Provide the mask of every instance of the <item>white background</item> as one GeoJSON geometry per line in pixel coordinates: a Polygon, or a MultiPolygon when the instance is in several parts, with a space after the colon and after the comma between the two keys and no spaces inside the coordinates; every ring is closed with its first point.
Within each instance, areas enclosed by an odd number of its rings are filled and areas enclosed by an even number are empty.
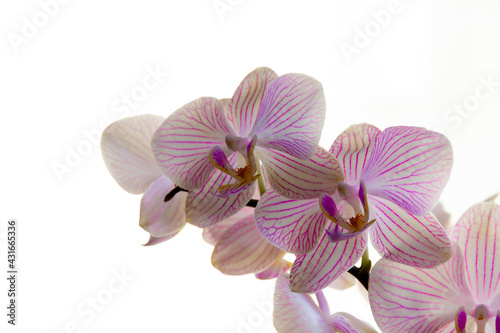
{"type": "MultiPolygon", "coordinates": [[[[500,190],[500,6],[497,1],[416,1],[402,0],[391,5],[389,1],[267,1],[263,0],[129,1],[69,0],[44,22],[40,0],[4,1],[0,4],[0,73],[1,199],[0,232],[5,234],[8,217],[19,220],[18,327],[6,325],[7,283],[3,277],[0,282],[0,331],[24,332],[274,332],[271,316],[257,306],[271,302],[275,281],[258,281],[253,276],[225,277],[210,265],[211,247],[201,240],[201,230],[189,225],[172,241],[146,249],[138,243],[145,238],[138,225],[140,196],[129,195],[118,186],[105,168],[98,145],[90,143],[83,132],[101,134],[100,124],[124,117],[125,111],[116,112],[117,99],[141,85],[149,67],[169,73],[141,102],[127,110],[128,115],[148,113],[166,116],[188,102],[201,96],[230,97],[244,76],[258,66],[271,66],[279,75],[292,72],[308,74],[323,83],[327,104],[327,117],[321,143],[327,149],[339,133],[353,123],[368,122],[382,128],[395,125],[415,125],[443,131],[453,144],[455,160],[450,180],[441,200],[455,221],[466,208],[500,190]],[[92,317],[86,304],[89,298],[105,295],[114,273],[123,271],[134,278],[92,317]],[[58,177],[53,167],[58,163],[67,165],[68,152],[86,146],[88,152],[58,177]],[[372,13],[397,8],[381,27],[372,13]],[[463,114],[455,113],[453,105],[467,103],[471,105],[463,114]],[[348,58],[341,50],[348,44],[358,50],[348,58]],[[231,9],[219,14],[213,3],[226,4],[231,9]],[[29,35],[26,25],[35,20],[40,27],[29,35]],[[363,41],[358,30],[367,28],[372,36],[363,41]],[[489,78],[498,85],[487,88],[481,81],[489,78]],[[475,97],[477,89],[485,96],[480,100],[475,97]],[[254,324],[244,330],[242,322],[254,324]],[[77,309],[88,309],[83,317],[77,309]]],[[[371,320],[366,313],[368,306],[359,299],[328,293],[332,311],[345,310],[371,320]]],[[[0,267],[6,271],[6,242],[1,238],[0,267]]]]}

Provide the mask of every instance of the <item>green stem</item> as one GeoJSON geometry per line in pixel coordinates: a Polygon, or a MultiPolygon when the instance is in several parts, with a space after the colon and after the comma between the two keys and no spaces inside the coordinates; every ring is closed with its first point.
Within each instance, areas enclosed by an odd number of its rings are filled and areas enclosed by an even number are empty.
{"type": "Polygon", "coordinates": [[[257,173],[260,174],[260,177],[258,177],[258,184],[260,195],[262,196],[266,191],[267,190],[263,179],[262,172],[260,164],[260,162],[257,162],[257,173]]]}
{"type": "Polygon", "coordinates": [[[371,266],[371,261],[369,258],[368,248],[367,247],[362,256],[362,260],[361,265],[360,267],[353,266],[348,272],[356,278],[364,287],[368,292],[370,274],[371,266]]]}

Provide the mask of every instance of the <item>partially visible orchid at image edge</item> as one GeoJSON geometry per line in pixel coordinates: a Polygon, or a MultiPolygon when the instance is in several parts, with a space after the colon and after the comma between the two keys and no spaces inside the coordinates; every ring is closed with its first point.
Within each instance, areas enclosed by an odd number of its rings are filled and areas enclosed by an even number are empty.
{"type": "Polygon", "coordinates": [[[185,215],[185,206],[187,193],[178,193],[170,202],[164,202],[165,195],[175,188],[175,184],[161,173],[150,147],[152,136],[164,120],[163,117],[152,115],[140,115],[119,120],[108,126],[104,131],[101,138],[101,148],[103,159],[109,171],[117,183],[126,191],[133,194],[139,194],[144,193],[140,206],[140,226],[150,233],[150,239],[145,245],[154,245],[167,240],[178,234],[186,224],[185,215]]]}
{"type": "Polygon", "coordinates": [[[450,143],[443,135],[423,128],[402,126],[386,128],[383,132],[371,124],[352,125],[337,138],[328,153],[339,161],[345,176],[344,181],[330,181],[337,186],[334,192],[325,191],[314,199],[294,200],[284,197],[272,190],[267,191],[261,198],[255,212],[257,225],[262,234],[273,244],[281,249],[298,255],[289,274],[291,291],[312,293],[322,289],[353,266],[361,257],[366,248],[369,234],[374,247],[384,258],[407,265],[425,268],[437,266],[451,257],[451,243],[444,229],[430,211],[437,203],[450,174],[453,156],[450,143]]]}
{"type": "Polygon", "coordinates": [[[483,202],[470,207],[460,218],[450,234],[454,246],[451,259],[445,263],[432,269],[424,269],[407,266],[384,259],[382,259],[373,266],[369,287],[369,298],[372,311],[378,326],[385,332],[459,333],[500,333],[500,206],[492,202],[483,202]]]}
{"type": "Polygon", "coordinates": [[[342,312],[331,314],[324,294],[320,290],[316,295],[318,304],[316,304],[310,295],[295,293],[290,290],[288,274],[281,274],[277,280],[274,294],[273,321],[275,327],[278,333],[374,333],[378,332],[367,323],[347,313],[342,312]]]}
{"type": "Polygon", "coordinates": [[[256,181],[264,171],[272,188],[285,196],[292,198],[311,197],[325,191],[331,191],[332,181],[325,185],[324,178],[343,179],[338,163],[332,158],[320,164],[309,161],[316,155],[324,153],[318,146],[325,115],[325,103],[322,85],[316,80],[303,74],[288,74],[278,77],[270,68],[258,68],[245,77],[236,90],[231,100],[221,100],[209,97],[202,97],[183,106],[168,117],[155,133],[152,142],[152,149],[162,172],[178,186],[189,191],[198,190],[197,199],[193,193],[188,196],[188,205],[213,207],[210,213],[198,215],[196,219],[187,216],[188,221],[201,227],[207,227],[219,222],[242,209],[254,193],[256,181]],[[261,163],[264,170],[258,171],[261,163]]]}

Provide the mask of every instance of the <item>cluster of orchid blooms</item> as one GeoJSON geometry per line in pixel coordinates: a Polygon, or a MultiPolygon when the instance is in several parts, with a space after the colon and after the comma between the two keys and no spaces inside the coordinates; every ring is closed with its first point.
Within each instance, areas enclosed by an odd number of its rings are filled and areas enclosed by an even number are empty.
{"type": "Polygon", "coordinates": [[[231,275],[254,274],[260,279],[277,278],[274,300],[274,325],[278,332],[377,332],[371,326],[347,313],[331,314],[322,291],[348,272],[357,277],[368,290],[370,304],[377,325],[384,332],[500,332],[500,262],[496,257],[500,244],[500,207],[492,202],[479,203],[468,209],[458,221],[449,235],[431,211],[437,203],[450,174],[453,158],[450,142],[441,134],[423,128],[400,126],[380,130],[369,124],[352,125],[339,135],[328,150],[318,146],[325,116],[325,100],[321,84],[311,77],[300,74],[276,75],[270,68],[258,68],[245,77],[231,99],[200,98],[185,105],[165,119],[159,116],[144,115],[118,120],[104,131],[101,142],[103,157],[109,171],[121,187],[133,194],[144,193],[140,205],[140,226],[151,234],[147,245],[154,245],[172,238],[188,223],[203,228],[203,239],[214,246],[211,263],[223,273],[231,275]],[[366,252],[368,239],[382,257],[372,268],[366,252]],[[286,252],[297,255],[293,264],[284,259],[286,252]],[[361,258],[361,267],[354,266],[361,258]],[[309,294],[316,294],[316,303],[309,294]]]}

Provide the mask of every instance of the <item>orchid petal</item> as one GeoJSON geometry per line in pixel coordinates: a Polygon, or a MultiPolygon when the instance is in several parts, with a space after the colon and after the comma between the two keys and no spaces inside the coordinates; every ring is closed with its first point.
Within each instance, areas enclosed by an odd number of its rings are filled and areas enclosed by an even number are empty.
{"type": "Polygon", "coordinates": [[[152,183],[143,195],[140,206],[140,220],[139,225],[145,230],[155,237],[162,237],[181,230],[186,225],[185,214],[185,205],[187,194],[186,192],[177,193],[170,201],[164,202],[165,194],[170,192],[175,186],[166,176],[161,176],[152,183]]]}
{"type": "Polygon", "coordinates": [[[150,143],[154,133],[164,120],[162,117],[151,115],[140,115],[119,120],[109,125],[102,134],[101,141],[101,150],[105,164],[112,176],[123,189],[132,194],[139,194],[144,192],[154,180],[156,180],[161,174],[153,154],[150,147],[150,143]]]}
{"type": "Polygon", "coordinates": [[[238,176],[236,170],[232,167],[227,158],[224,151],[221,147],[217,146],[215,146],[210,150],[209,154],[209,158],[212,164],[218,169],[235,178],[239,177],[238,176]]]}
{"type": "MultiPolygon", "coordinates": [[[[344,328],[344,332],[349,332],[370,333],[377,333],[377,331],[369,324],[364,321],[359,319],[348,313],[343,312],[339,312],[334,314],[329,318],[336,318],[334,319],[337,323],[339,321],[343,323],[347,321],[350,326],[350,329],[355,331],[346,331],[344,328]],[[342,319],[338,318],[337,316],[344,318],[342,319]]],[[[336,324],[336,328],[341,330],[340,325],[336,324]]],[[[343,332],[342,330],[339,332],[343,332]]]]}
{"type": "Polygon", "coordinates": [[[351,274],[347,272],[342,274],[331,283],[328,287],[337,290],[345,290],[355,286],[358,280],[351,274]]]}
{"type": "Polygon", "coordinates": [[[422,269],[401,264],[385,259],[378,261],[372,269],[369,285],[369,296],[370,304],[375,320],[382,331],[398,333],[407,332],[436,332],[450,322],[454,322],[456,312],[462,305],[466,307],[471,306],[470,302],[471,296],[464,273],[465,269],[464,262],[460,248],[454,243],[451,259],[443,264],[431,269],[422,269]]]}
{"type": "Polygon", "coordinates": [[[271,82],[266,91],[250,136],[257,135],[258,139],[258,146],[278,150],[300,159],[307,159],[313,156],[319,141],[325,118],[325,100],[322,86],[318,81],[305,75],[297,74],[288,74],[280,77],[271,82]]]}
{"type": "MultiPolygon", "coordinates": [[[[268,279],[273,279],[280,275],[279,274],[288,272],[293,264],[281,258],[280,256],[274,263],[263,271],[255,274],[256,278],[263,280],[268,279]]],[[[283,256],[286,252],[282,252],[283,256]]]]}
{"type": "Polygon", "coordinates": [[[244,218],[229,228],[219,240],[215,246],[212,256],[212,265],[226,275],[240,275],[259,272],[267,268],[281,256],[281,251],[268,242],[260,233],[256,227],[253,214],[244,218]]]}
{"type": "Polygon", "coordinates": [[[181,230],[179,230],[168,235],[160,237],[155,237],[150,235],[150,237],[147,243],[143,244],[143,246],[151,246],[156,245],[169,240],[171,239],[178,234],[181,230]]]}
{"type": "MultiPolygon", "coordinates": [[[[316,249],[304,255],[298,255],[293,265],[290,274],[290,286],[292,291],[303,293],[311,293],[316,292],[326,287],[342,274],[347,271],[360,259],[367,244],[367,233],[365,232],[353,238],[340,242],[331,243],[325,232],[316,249]]],[[[333,222],[328,222],[328,228],[333,228],[333,222]]]]}
{"type": "Polygon", "coordinates": [[[378,136],[373,150],[370,155],[365,169],[362,176],[369,194],[387,199],[392,201],[409,212],[416,215],[423,215],[429,212],[437,203],[440,195],[449,177],[453,159],[451,145],[448,139],[441,134],[421,128],[400,126],[385,129],[382,134],[378,136]]]}
{"type": "Polygon", "coordinates": [[[441,202],[437,202],[439,203],[433,208],[431,212],[438,220],[448,234],[451,232],[452,228],[451,218],[451,214],[445,210],[441,202]]]}
{"type": "Polygon", "coordinates": [[[349,320],[340,314],[334,314],[329,317],[328,321],[330,325],[334,330],[334,332],[347,333],[358,333],[358,332],[349,321],[349,320]]]}
{"type": "Polygon", "coordinates": [[[373,148],[375,140],[382,132],[374,126],[367,124],[360,124],[356,125],[352,125],[339,135],[332,145],[330,151],[339,162],[343,168],[345,176],[345,182],[351,184],[356,184],[360,179],[362,172],[366,165],[369,156],[373,148]]]}
{"type": "Polygon", "coordinates": [[[156,131],[151,144],[156,159],[163,173],[181,187],[190,190],[202,187],[207,181],[214,168],[208,157],[210,150],[215,146],[225,147],[225,136],[235,134],[226,118],[223,108],[223,104],[218,100],[214,98],[203,97],[188,103],[170,115],[156,131]]]}
{"type": "Polygon", "coordinates": [[[468,209],[458,221],[451,234],[451,238],[456,241],[464,252],[467,277],[476,300],[476,304],[488,304],[500,291],[500,206],[492,202],[487,202],[477,204],[468,209]]]}
{"type": "Polygon", "coordinates": [[[327,219],[325,215],[320,210],[317,199],[303,200],[293,200],[282,197],[271,189],[265,192],[259,202],[255,210],[255,217],[258,229],[273,245],[287,252],[298,254],[304,254],[314,249],[319,239],[324,233],[324,226],[327,219]]]}
{"type": "Polygon", "coordinates": [[[308,333],[312,332],[331,333],[335,332],[331,326],[327,322],[326,314],[323,314],[310,295],[294,293],[290,290],[287,274],[281,274],[277,279],[274,295],[273,323],[278,333],[308,333]]]}
{"type": "Polygon", "coordinates": [[[265,67],[260,67],[251,72],[245,77],[236,90],[231,100],[227,114],[229,121],[240,137],[245,137],[249,135],[256,118],[266,89],[271,82],[278,77],[274,71],[265,67]]]}
{"type": "Polygon", "coordinates": [[[446,232],[437,219],[430,213],[423,216],[416,216],[407,212],[403,209],[388,200],[369,196],[369,204],[371,207],[372,214],[376,221],[370,229],[370,236],[374,247],[385,258],[401,263],[412,266],[424,268],[434,267],[448,260],[451,255],[451,244],[446,232]]]}
{"type": "MultiPolygon", "coordinates": [[[[233,215],[242,209],[252,197],[255,192],[256,186],[256,182],[240,193],[226,198],[221,198],[214,195],[221,185],[235,181],[228,175],[223,173],[219,170],[214,169],[214,171],[204,186],[200,190],[189,191],[186,203],[186,218],[188,222],[199,227],[204,228],[217,223],[233,215]]],[[[238,165],[245,162],[243,157],[237,154],[233,154],[229,159],[229,162],[238,165]]]]}
{"type": "Polygon", "coordinates": [[[217,170],[202,189],[195,191],[190,191],[186,201],[186,218],[188,222],[201,228],[211,226],[236,213],[244,207],[251,198],[256,186],[255,182],[242,192],[227,198],[218,197],[213,194],[221,185],[221,183],[229,181],[233,178],[217,170]]]}
{"type": "Polygon", "coordinates": [[[203,239],[210,245],[215,246],[217,242],[229,228],[229,227],[233,225],[244,217],[254,213],[254,208],[246,206],[235,214],[211,226],[204,228],[202,234],[203,239]]]}
{"type": "Polygon", "coordinates": [[[276,192],[285,197],[296,200],[318,198],[322,192],[326,192],[332,195],[336,190],[338,182],[343,180],[343,174],[340,166],[337,160],[329,153],[324,149],[318,146],[314,155],[308,160],[301,160],[285,153],[269,149],[261,148],[256,150],[256,155],[260,160],[272,187],[276,192]]]}

